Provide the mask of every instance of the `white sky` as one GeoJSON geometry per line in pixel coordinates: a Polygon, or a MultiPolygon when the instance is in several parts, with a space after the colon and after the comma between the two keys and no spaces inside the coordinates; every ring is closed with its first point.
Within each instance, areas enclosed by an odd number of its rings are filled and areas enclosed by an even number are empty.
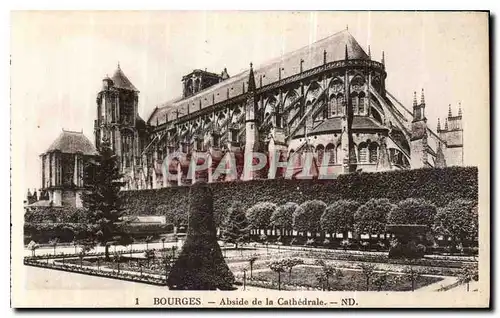
{"type": "Polygon", "coordinates": [[[290,12],[145,12],[17,12],[12,15],[11,60],[11,93],[13,132],[22,130],[24,137],[24,188],[40,187],[40,165],[38,155],[46,150],[62,129],[82,131],[93,142],[93,123],[96,111],[95,98],[105,74],[113,75],[118,60],[125,74],[140,91],[139,105],[140,115],[146,120],[155,105],[177,96],[181,93],[181,77],[197,67],[218,73],[226,66],[231,76],[247,68],[250,62],[257,65],[349,27],[351,33],[365,50],[370,45],[373,59],[380,60],[382,50],[385,50],[387,77],[386,88],[410,109],[414,92],[425,88],[428,123],[435,130],[438,115],[444,120],[450,103],[455,114],[460,100],[465,120],[465,164],[476,165],[479,147],[477,136],[488,136],[489,89],[487,13],[395,12],[390,13],[290,12]]]}

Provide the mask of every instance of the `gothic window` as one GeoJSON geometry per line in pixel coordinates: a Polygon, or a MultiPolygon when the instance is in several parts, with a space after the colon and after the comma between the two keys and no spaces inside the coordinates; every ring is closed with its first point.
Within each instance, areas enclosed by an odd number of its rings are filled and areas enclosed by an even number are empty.
{"type": "Polygon", "coordinates": [[[338,93],[342,91],[343,89],[343,81],[338,78],[336,78],[332,80],[331,85],[331,91],[334,93],[338,93]]]}
{"type": "Polygon", "coordinates": [[[200,137],[199,136],[196,140],[196,147],[198,151],[203,151],[203,139],[200,137]]]}
{"type": "Polygon", "coordinates": [[[357,113],[358,109],[358,98],[357,94],[352,94],[350,98],[351,102],[351,106],[353,111],[353,113],[357,113]]]}
{"type": "Polygon", "coordinates": [[[344,114],[344,110],[343,106],[344,102],[344,96],[341,94],[340,93],[337,97],[337,112],[339,115],[343,115],[344,114]]]}
{"type": "Polygon", "coordinates": [[[213,147],[217,147],[216,148],[220,147],[220,136],[218,134],[214,134],[213,137],[213,147]]]}
{"type": "Polygon", "coordinates": [[[325,150],[328,155],[329,155],[329,159],[328,163],[331,165],[336,163],[336,155],[335,146],[332,144],[328,144],[325,150]]]}
{"type": "Polygon", "coordinates": [[[358,113],[361,114],[365,112],[365,105],[366,99],[364,94],[363,92],[359,94],[358,109],[358,113]]]}
{"type": "Polygon", "coordinates": [[[318,145],[316,149],[318,164],[322,165],[324,154],[324,146],[320,144],[321,145],[318,145]]]}
{"type": "Polygon", "coordinates": [[[369,147],[369,162],[372,163],[376,163],[378,158],[378,144],[374,142],[372,142],[369,147]]]}
{"type": "Polygon", "coordinates": [[[352,79],[351,84],[351,89],[358,92],[362,90],[365,83],[364,79],[360,76],[359,75],[352,79]]]}
{"type": "Polygon", "coordinates": [[[363,143],[360,144],[358,149],[359,161],[361,163],[367,163],[368,161],[368,149],[367,144],[363,142],[363,143]]]}
{"type": "Polygon", "coordinates": [[[342,160],[341,153],[341,146],[339,143],[335,149],[335,154],[336,162],[337,164],[341,163],[341,158],[342,160]]]}
{"type": "Polygon", "coordinates": [[[238,140],[238,130],[236,129],[231,129],[231,141],[233,142],[237,142],[238,140]]]}
{"type": "Polygon", "coordinates": [[[333,95],[331,95],[329,100],[328,115],[329,118],[334,117],[337,113],[337,100],[335,96],[333,95]]]}

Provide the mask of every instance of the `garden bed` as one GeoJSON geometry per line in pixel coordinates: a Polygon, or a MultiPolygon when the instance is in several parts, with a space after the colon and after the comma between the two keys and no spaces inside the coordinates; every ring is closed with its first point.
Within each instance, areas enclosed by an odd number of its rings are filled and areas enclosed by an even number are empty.
{"type": "Polygon", "coordinates": [[[119,272],[111,271],[99,270],[95,268],[81,267],[76,265],[68,264],[52,263],[48,263],[32,260],[24,259],[24,265],[63,271],[88,275],[109,278],[135,282],[143,283],[160,286],[166,286],[166,279],[161,277],[157,277],[152,275],[148,275],[134,274],[126,272],[119,272]]]}
{"type": "MultiPolygon", "coordinates": [[[[285,289],[289,290],[294,288],[301,289],[308,288],[319,289],[320,287],[316,278],[316,274],[321,273],[321,267],[302,266],[294,269],[290,280],[288,273],[281,273],[281,281],[284,285],[285,289]]],[[[330,290],[337,291],[366,291],[366,279],[361,271],[342,269],[343,277],[338,280],[332,280],[329,284],[330,290]]],[[[382,291],[411,291],[412,285],[410,280],[399,274],[388,274],[387,284],[379,290],[382,291]]],[[[247,279],[248,284],[252,284],[252,281],[261,282],[269,282],[268,288],[277,288],[278,284],[278,274],[269,270],[267,271],[260,271],[253,274],[253,279],[247,279]]],[[[419,288],[441,281],[441,278],[425,276],[419,276],[415,282],[415,289],[419,288]]],[[[369,291],[376,291],[379,289],[371,283],[369,291]]],[[[376,272],[373,279],[379,274],[376,272]]]]}

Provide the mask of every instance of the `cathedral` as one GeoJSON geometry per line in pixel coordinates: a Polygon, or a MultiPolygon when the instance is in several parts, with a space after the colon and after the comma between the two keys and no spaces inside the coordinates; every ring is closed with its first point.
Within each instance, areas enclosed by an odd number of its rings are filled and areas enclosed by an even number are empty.
{"type": "Polygon", "coordinates": [[[249,63],[249,70],[230,76],[226,68],[220,74],[197,69],[181,78],[182,92],[180,96],[155,107],[145,121],[138,114],[138,90],[127,77],[119,65],[113,76],[104,78],[97,99],[94,133],[97,148],[104,141],[109,142],[119,158],[127,189],[148,189],[191,184],[198,180],[216,182],[273,178],[284,178],[283,170],[276,169],[276,163],[291,159],[297,162],[294,177],[304,164],[306,152],[313,155],[313,176],[323,167],[336,174],[450,166],[463,164],[463,134],[461,109],[454,115],[450,106],[447,118],[434,130],[427,126],[425,92],[414,93],[413,105],[408,107],[399,102],[386,88],[385,80],[387,76],[383,51],[380,62],[372,59],[369,46],[366,53],[347,29],[256,67],[249,63]],[[235,159],[229,163],[236,166],[237,175],[222,174],[214,179],[212,173],[229,152],[235,159]],[[260,171],[251,171],[254,151],[267,155],[267,166],[260,171]],[[189,168],[193,158],[206,157],[208,171],[193,173],[189,168]],[[167,156],[176,157],[168,163],[164,160],[167,156]]]}

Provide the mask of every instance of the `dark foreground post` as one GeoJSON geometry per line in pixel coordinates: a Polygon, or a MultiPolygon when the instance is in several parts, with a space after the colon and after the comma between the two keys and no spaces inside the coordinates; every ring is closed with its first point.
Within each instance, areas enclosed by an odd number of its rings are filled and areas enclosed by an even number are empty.
{"type": "Polygon", "coordinates": [[[187,238],[179,255],[169,274],[167,284],[170,289],[181,290],[234,290],[233,285],[235,281],[234,275],[228,268],[216,239],[216,230],[213,215],[213,201],[211,189],[204,183],[197,183],[191,187],[189,198],[189,212],[187,238]]]}

